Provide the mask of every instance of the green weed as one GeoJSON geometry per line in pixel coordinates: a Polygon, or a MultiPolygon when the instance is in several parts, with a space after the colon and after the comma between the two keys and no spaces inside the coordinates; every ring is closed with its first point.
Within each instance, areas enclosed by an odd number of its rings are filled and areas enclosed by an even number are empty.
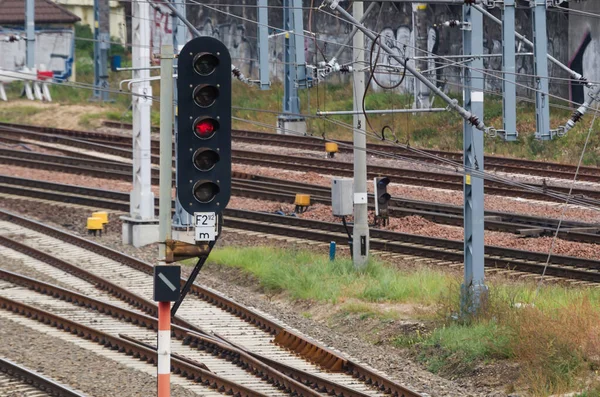
{"type": "Polygon", "coordinates": [[[450,278],[441,273],[427,270],[400,273],[372,259],[364,271],[356,271],[350,259],[342,259],[331,262],[326,256],[313,254],[307,251],[287,250],[265,247],[239,248],[224,247],[212,252],[209,261],[219,264],[240,268],[256,276],[264,289],[271,291],[285,291],[293,298],[329,302],[336,302],[343,298],[355,298],[368,302],[378,302],[382,301],[432,303],[450,282],[450,278]]]}

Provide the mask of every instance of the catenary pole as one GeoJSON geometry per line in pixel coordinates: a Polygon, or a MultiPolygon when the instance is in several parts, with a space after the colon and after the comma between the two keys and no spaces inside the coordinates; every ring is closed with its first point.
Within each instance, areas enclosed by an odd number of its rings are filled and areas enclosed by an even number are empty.
{"type": "Polygon", "coordinates": [[[31,70],[35,69],[35,0],[27,0],[26,3],[26,60],[27,68],[31,70]]]}
{"type": "MultiPolygon", "coordinates": [[[[172,0],[173,5],[177,11],[177,14],[173,13],[172,19],[174,28],[173,35],[173,45],[177,55],[187,42],[188,32],[188,28],[181,17],[186,18],[186,9],[184,0],[172,0]]],[[[175,212],[173,218],[173,227],[178,228],[187,228],[193,225],[193,216],[186,211],[185,210],[176,196],[175,201],[175,212]]],[[[172,88],[173,94],[173,98],[176,102],[178,97],[177,86],[174,78],[174,84],[172,88]]],[[[176,112],[173,117],[174,125],[174,131],[178,131],[178,116],[176,112]]],[[[177,65],[177,57],[174,60],[174,65],[177,65]]]]}
{"type": "Polygon", "coordinates": [[[132,4],[132,17],[133,31],[132,35],[133,45],[132,51],[133,79],[137,81],[133,85],[132,90],[136,95],[132,96],[133,122],[133,189],[130,200],[130,217],[136,220],[146,221],[154,219],[154,195],[151,189],[151,138],[150,134],[151,124],[152,87],[147,79],[150,77],[150,72],[147,68],[151,66],[150,59],[150,4],[144,0],[135,0],[132,4]]]}
{"type": "MultiPolygon", "coordinates": [[[[365,269],[368,260],[369,242],[368,209],[366,151],[366,120],[364,114],[354,113],[353,118],[354,193],[354,223],[352,241],[353,261],[355,269],[365,269]]],[[[353,108],[355,113],[362,108],[361,104],[365,93],[364,71],[353,71],[353,108]]],[[[364,63],[365,56],[364,49],[364,36],[363,32],[357,32],[353,38],[353,61],[360,65],[364,63]]],[[[354,19],[361,20],[364,10],[362,2],[354,2],[352,6],[354,19]]]]}
{"type": "MultiPolygon", "coordinates": [[[[487,288],[484,282],[484,181],[481,177],[472,175],[470,170],[484,171],[484,136],[476,131],[472,124],[465,120],[463,124],[463,164],[466,171],[463,182],[464,205],[464,280],[461,289],[461,311],[463,315],[475,314],[481,309],[487,293],[487,288]]],[[[464,89],[463,94],[465,108],[477,117],[483,117],[484,99],[483,59],[475,57],[470,62],[471,68],[463,68],[464,89]]],[[[483,17],[480,13],[474,12],[472,6],[464,5],[462,10],[464,23],[467,27],[463,31],[463,53],[466,57],[483,53],[483,17]]]]}
{"type": "Polygon", "coordinates": [[[533,22],[532,27],[534,39],[534,69],[536,94],[536,129],[535,138],[543,140],[550,140],[554,137],[555,131],[550,130],[550,106],[547,51],[548,41],[546,16],[547,12],[546,4],[546,0],[533,0],[531,4],[533,22]]]}
{"type": "Polygon", "coordinates": [[[504,0],[502,12],[502,33],[503,37],[502,56],[503,82],[502,80],[503,99],[503,130],[498,133],[507,141],[515,141],[518,136],[516,122],[517,115],[516,110],[517,105],[516,84],[515,50],[516,46],[515,31],[515,0],[504,0]]]}

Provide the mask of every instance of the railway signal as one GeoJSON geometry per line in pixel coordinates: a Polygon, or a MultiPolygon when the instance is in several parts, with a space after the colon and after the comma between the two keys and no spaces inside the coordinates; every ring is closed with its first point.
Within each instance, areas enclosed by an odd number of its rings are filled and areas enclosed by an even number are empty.
{"type": "Polygon", "coordinates": [[[176,144],[176,176],[177,196],[183,208],[189,213],[194,215],[195,225],[195,245],[173,241],[173,260],[179,253],[183,256],[198,256],[198,261],[181,291],[179,298],[171,307],[171,316],[174,316],[204,264],[221,231],[222,219],[221,214],[229,202],[231,191],[231,80],[232,67],[230,55],[225,45],[217,39],[205,36],[192,39],[179,51],[177,84],[178,96],[178,124],[176,144]]]}
{"type": "Polygon", "coordinates": [[[389,222],[388,203],[392,197],[387,192],[387,186],[390,182],[390,179],[387,177],[375,177],[374,180],[375,213],[376,220],[381,219],[382,221],[382,225],[385,226],[389,222]]]}
{"type": "Polygon", "coordinates": [[[176,148],[177,152],[177,197],[188,213],[214,213],[218,216],[229,202],[231,191],[231,60],[229,52],[223,43],[211,37],[198,37],[188,42],[180,52],[178,64],[178,131],[176,148]]]}

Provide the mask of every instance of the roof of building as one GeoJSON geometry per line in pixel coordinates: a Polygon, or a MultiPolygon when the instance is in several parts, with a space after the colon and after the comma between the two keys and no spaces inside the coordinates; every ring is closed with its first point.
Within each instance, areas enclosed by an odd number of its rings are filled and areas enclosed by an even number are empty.
{"type": "MultiPolygon", "coordinates": [[[[35,0],[35,24],[62,23],[74,23],[80,21],[80,18],[63,7],[55,3],[51,0],[35,0]]],[[[25,0],[0,0],[0,24],[21,25],[25,26],[25,0]]]]}

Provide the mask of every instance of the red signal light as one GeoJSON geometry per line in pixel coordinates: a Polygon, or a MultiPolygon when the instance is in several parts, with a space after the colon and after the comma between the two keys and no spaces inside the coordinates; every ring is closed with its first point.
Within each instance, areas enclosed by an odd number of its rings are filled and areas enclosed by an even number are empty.
{"type": "Polygon", "coordinates": [[[216,133],[219,128],[219,124],[216,120],[209,117],[205,117],[203,118],[199,118],[195,120],[193,127],[194,132],[198,138],[203,139],[208,139],[212,137],[216,133]]]}

